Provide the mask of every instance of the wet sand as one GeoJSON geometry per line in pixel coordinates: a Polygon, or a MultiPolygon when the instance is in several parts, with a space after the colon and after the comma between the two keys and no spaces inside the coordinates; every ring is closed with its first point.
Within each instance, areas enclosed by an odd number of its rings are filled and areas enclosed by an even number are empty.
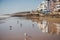
{"type": "MultiPolygon", "coordinates": [[[[51,18],[47,17],[43,18],[43,17],[34,18],[20,17],[9,17],[11,18],[3,19],[3,22],[5,23],[0,23],[0,40],[60,40],[60,18],[51,18]]],[[[2,21],[1,19],[0,21],[2,21]]]]}

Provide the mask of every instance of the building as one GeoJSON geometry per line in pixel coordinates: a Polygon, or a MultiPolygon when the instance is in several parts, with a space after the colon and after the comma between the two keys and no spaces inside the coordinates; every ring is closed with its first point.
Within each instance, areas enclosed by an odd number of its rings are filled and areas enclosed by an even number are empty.
{"type": "Polygon", "coordinates": [[[60,11],[60,0],[47,0],[45,1],[49,1],[48,2],[50,9],[51,12],[60,11]]]}
{"type": "Polygon", "coordinates": [[[60,13],[60,0],[56,0],[55,4],[55,8],[54,11],[59,11],[60,13]]]}
{"type": "Polygon", "coordinates": [[[38,11],[42,11],[41,12],[46,14],[47,13],[50,11],[48,7],[48,1],[44,1],[40,4],[39,5],[37,8],[38,11]]]}
{"type": "MultiPolygon", "coordinates": [[[[40,4],[39,5],[37,8],[37,10],[45,14],[50,13],[50,12],[54,14],[58,14],[56,13],[59,12],[60,12],[60,0],[47,0],[45,1],[44,1],[40,4]]],[[[57,13],[59,14],[60,14],[60,13],[57,13]]]]}

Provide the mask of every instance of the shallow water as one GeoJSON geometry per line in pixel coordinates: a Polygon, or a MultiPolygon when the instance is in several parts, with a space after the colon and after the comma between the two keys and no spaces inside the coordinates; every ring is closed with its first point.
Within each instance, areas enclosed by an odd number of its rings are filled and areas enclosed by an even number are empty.
{"type": "MultiPolygon", "coordinates": [[[[0,40],[60,40],[60,21],[55,21],[57,22],[50,20],[49,21],[47,17],[47,19],[39,17],[35,18],[32,18],[28,17],[30,18],[24,17],[11,17],[6,19],[0,20],[0,40]]],[[[60,19],[59,17],[58,19],[60,19]]],[[[53,18],[52,17],[52,19],[53,19],[53,18]]]]}

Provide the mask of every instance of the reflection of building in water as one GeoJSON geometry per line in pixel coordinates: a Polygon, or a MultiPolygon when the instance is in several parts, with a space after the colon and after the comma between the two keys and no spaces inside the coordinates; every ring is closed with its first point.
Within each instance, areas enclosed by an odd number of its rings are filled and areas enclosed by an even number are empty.
{"type": "Polygon", "coordinates": [[[47,21],[43,20],[40,22],[38,22],[39,30],[40,28],[42,32],[48,32],[48,25],[47,21]]]}
{"type": "Polygon", "coordinates": [[[57,33],[57,29],[55,25],[51,24],[50,24],[48,28],[48,33],[52,34],[56,34],[57,33]]]}
{"type": "Polygon", "coordinates": [[[31,36],[26,33],[24,33],[25,39],[23,40],[30,40],[31,38],[31,36]]]}
{"type": "Polygon", "coordinates": [[[57,34],[60,34],[60,26],[55,27],[57,28],[57,34]]]}
{"type": "Polygon", "coordinates": [[[60,26],[58,26],[54,25],[50,20],[50,22],[40,18],[38,19],[32,19],[33,22],[37,22],[39,28],[42,32],[46,32],[52,34],[60,34],[60,26]]]}
{"type": "Polygon", "coordinates": [[[56,26],[57,30],[57,34],[59,34],[60,32],[60,24],[54,23],[57,27],[56,26]]]}
{"type": "Polygon", "coordinates": [[[43,32],[46,32],[52,34],[60,34],[60,26],[57,26],[53,24],[49,24],[46,20],[42,20],[41,22],[38,22],[39,29],[43,32]]]}

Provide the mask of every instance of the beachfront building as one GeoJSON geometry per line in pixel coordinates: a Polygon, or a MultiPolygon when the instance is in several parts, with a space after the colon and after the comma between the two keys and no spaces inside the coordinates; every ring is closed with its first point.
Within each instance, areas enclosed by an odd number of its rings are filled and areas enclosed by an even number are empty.
{"type": "Polygon", "coordinates": [[[45,14],[49,12],[50,11],[48,7],[48,1],[44,1],[40,4],[39,5],[37,8],[38,11],[40,11],[45,14]]]}
{"type": "Polygon", "coordinates": [[[55,7],[54,11],[59,11],[60,13],[60,0],[56,0],[55,3],[55,7]]]}
{"type": "MultiPolygon", "coordinates": [[[[37,10],[45,14],[49,13],[56,14],[58,13],[56,12],[59,12],[60,12],[60,0],[46,0],[44,1],[40,4],[39,5],[37,8],[37,10]]],[[[60,14],[60,13],[59,13],[57,14],[60,14]]]]}
{"type": "Polygon", "coordinates": [[[46,0],[50,2],[47,3],[50,5],[50,11],[52,12],[59,11],[60,9],[60,0],[46,0]]]}

